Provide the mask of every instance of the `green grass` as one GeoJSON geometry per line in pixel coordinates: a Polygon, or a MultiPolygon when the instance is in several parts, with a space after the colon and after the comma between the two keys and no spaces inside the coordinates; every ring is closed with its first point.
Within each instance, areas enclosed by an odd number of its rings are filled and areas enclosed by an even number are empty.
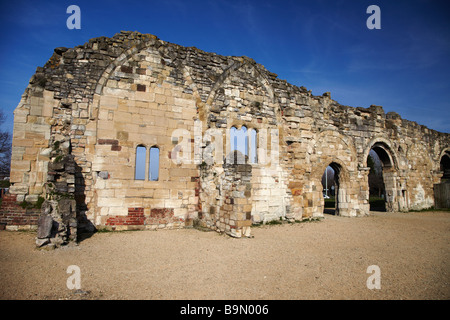
{"type": "Polygon", "coordinates": [[[265,223],[265,225],[279,225],[283,223],[281,216],[279,220],[272,220],[265,223]]]}
{"type": "Polygon", "coordinates": [[[293,220],[295,221],[283,220],[281,216],[279,220],[274,220],[268,221],[264,223],[263,222],[259,223],[256,223],[252,224],[252,227],[273,226],[274,225],[290,224],[289,225],[293,224],[304,223],[314,222],[318,222],[322,221],[322,218],[321,217],[302,219],[304,220],[293,220]]]}
{"type": "Polygon", "coordinates": [[[432,207],[428,208],[419,210],[416,210],[412,209],[407,212],[426,212],[437,211],[450,212],[450,208],[439,208],[439,209],[432,207]]]}
{"type": "Polygon", "coordinates": [[[10,181],[8,180],[0,180],[0,188],[9,188],[10,186],[10,181]]]}
{"type": "Polygon", "coordinates": [[[324,199],[324,207],[327,208],[335,208],[335,197],[331,197],[328,199],[324,199]]]}
{"type": "MultiPolygon", "coordinates": [[[[385,206],[385,201],[383,198],[377,197],[370,197],[369,199],[370,207],[373,208],[384,208],[385,206]]],[[[327,208],[335,208],[335,197],[331,197],[328,199],[324,199],[324,207],[327,208]]]]}
{"type": "Polygon", "coordinates": [[[384,199],[380,197],[371,197],[373,196],[369,197],[369,203],[371,208],[385,208],[385,199],[384,199]]]}
{"type": "Polygon", "coordinates": [[[39,196],[37,202],[34,203],[26,201],[25,200],[18,204],[24,209],[41,209],[42,205],[45,200],[43,197],[39,196]]]}

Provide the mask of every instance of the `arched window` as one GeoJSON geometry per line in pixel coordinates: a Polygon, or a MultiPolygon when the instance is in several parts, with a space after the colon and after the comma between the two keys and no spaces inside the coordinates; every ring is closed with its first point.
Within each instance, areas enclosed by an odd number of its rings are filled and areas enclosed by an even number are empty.
{"type": "Polygon", "coordinates": [[[235,126],[230,129],[230,135],[231,151],[240,151],[242,154],[247,155],[247,144],[248,144],[246,135],[247,129],[244,125],[242,128],[238,130],[235,126]]]}
{"type": "Polygon", "coordinates": [[[232,155],[234,159],[232,161],[236,164],[246,163],[245,158],[248,157],[248,142],[247,129],[244,125],[239,131],[235,126],[230,129],[230,142],[232,155]]]}
{"type": "Polygon", "coordinates": [[[239,151],[240,155],[248,159],[247,161],[250,163],[257,163],[257,131],[254,129],[249,129],[248,130],[246,126],[242,126],[239,130],[235,127],[231,127],[230,132],[230,140],[231,152],[239,151]]]}
{"type": "Polygon", "coordinates": [[[158,181],[159,177],[159,159],[160,151],[158,147],[154,146],[150,148],[149,165],[149,180],[152,181],[158,181]]]}
{"type": "Polygon", "coordinates": [[[145,180],[146,159],[146,150],[147,150],[145,146],[139,145],[136,149],[136,153],[135,174],[135,180],[145,180]]]}
{"type": "Polygon", "coordinates": [[[257,131],[254,129],[250,129],[249,132],[249,142],[250,140],[249,149],[249,162],[252,163],[257,163],[257,131]]]}

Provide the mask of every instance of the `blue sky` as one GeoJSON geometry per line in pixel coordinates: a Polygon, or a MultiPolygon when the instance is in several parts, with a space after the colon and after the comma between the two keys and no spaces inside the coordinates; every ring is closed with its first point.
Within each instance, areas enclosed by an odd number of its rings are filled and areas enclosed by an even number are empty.
{"type": "Polygon", "coordinates": [[[0,107],[8,116],[7,130],[12,130],[13,112],[37,66],[43,66],[51,56],[55,47],[72,47],[86,43],[91,38],[102,36],[111,37],[122,30],[136,31],[153,34],[166,41],[224,55],[248,56],[290,83],[305,87],[315,95],[330,92],[333,99],[344,105],[366,107],[374,104],[383,106],[386,112],[395,111],[405,118],[442,132],[450,132],[450,25],[448,1],[403,0],[389,1],[382,0],[302,1],[265,1],[195,1],[180,0],[138,1],[133,0],[121,1],[17,1],[0,1],[0,25],[2,32],[0,55],[0,107]],[[70,30],[66,27],[67,7],[74,4],[81,8],[81,30],[70,30]],[[381,8],[381,30],[370,30],[366,27],[367,7],[374,4],[381,8]]]}

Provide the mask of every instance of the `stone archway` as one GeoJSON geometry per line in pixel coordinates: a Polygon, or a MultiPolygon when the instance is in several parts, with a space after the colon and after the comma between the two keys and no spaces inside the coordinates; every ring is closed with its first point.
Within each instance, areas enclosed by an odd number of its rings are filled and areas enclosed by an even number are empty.
{"type": "Polygon", "coordinates": [[[335,215],[341,215],[347,211],[348,211],[348,206],[343,204],[346,203],[347,183],[346,179],[344,177],[343,169],[342,165],[334,161],[333,161],[324,169],[326,170],[330,167],[334,172],[333,183],[334,181],[334,188],[332,196],[334,197],[334,211],[332,208],[326,209],[325,202],[325,196],[326,195],[322,194],[323,198],[323,213],[329,213],[335,215]]]}
{"type": "MultiPolygon", "coordinates": [[[[354,207],[356,199],[354,198],[355,192],[353,192],[351,182],[353,173],[348,170],[348,165],[338,158],[329,157],[319,165],[314,167],[311,180],[305,188],[305,210],[312,210],[312,217],[317,216],[323,216],[325,209],[325,201],[323,193],[323,188],[321,179],[326,168],[330,167],[334,170],[335,188],[334,192],[335,196],[335,200],[334,215],[347,216],[354,216],[358,215],[354,207]]],[[[307,213],[306,216],[310,216],[307,213]]]]}
{"type": "Polygon", "coordinates": [[[435,203],[434,204],[436,208],[450,208],[450,150],[446,149],[441,153],[439,165],[439,170],[441,175],[442,175],[440,179],[440,183],[434,185],[434,199],[435,203]]]}
{"type": "Polygon", "coordinates": [[[441,182],[448,181],[450,181],[450,150],[445,150],[441,156],[440,161],[440,172],[442,173],[441,182]]]}
{"type": "MultiPolygon", "coordinates": [[[[397,157],[389,141],[385,139],[380,138],[372,141],[366,151],[364,158],[366,168],[367,166],[367,160],[371,150],[375,152],[381,164],[382,172],[382,177],[385,191],[383,196],[385,200],[385,208],[387,212],[392,212],[405,209],[407,206],[407,190],[397,190],[398,166],[397,157]]],[[[367,198],[369,201],[369,187],[367,190],[367,198]]]]}
{"type": "Polygon", "coordinates": [[[310,180],[304,186],[304,209],[303,216],[312,216],[316,215],[323,216],[324,208],[324,201],[322,183],[322,177],[325,170],[328,166],[332,167],[336,174],[338,181],[335,192],[337,200],[336,203],[336,214],[344,216],[356,216],[364,212],[359,206],[358,193],[359,189],[357,173],[357,160],[356,151],[352,139],[334,130],[325,130],[315,136],[311,143],[311,157],[310,155],[311,171],[310,180]]]}

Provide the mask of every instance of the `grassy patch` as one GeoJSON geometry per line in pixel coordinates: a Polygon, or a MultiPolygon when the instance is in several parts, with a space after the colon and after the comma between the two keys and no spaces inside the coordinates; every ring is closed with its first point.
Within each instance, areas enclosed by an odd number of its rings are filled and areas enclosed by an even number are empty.
{"type": "MultiPolygon", "coordinates": [[[[382,210],[385,209],[385,199],[384,199],[380,197],[370,197],[369,200],[369,202],[371,210],[376,209],[382,210]]],[[[335,197],[331,197],[328,199],[324,199],[324,207],[327,208],[335,208],[336,205],[335,201],[335,197]]]]}
{"type": "Polygon", "coordinates": [[[37,201],[34,203],[26,201],[25,200],[18,204],[24,209],[41,209],[42,205],[45,200],[43,197],[39,196],[37,201]]]}
{"type": "Polygon", "coordinates": [[[272,220],[265,223],[265,225],[278,225],[283,224],[283,223],[281,216],[279,220],[272,220]]]}
{"type": "Polygon", "coordinates": [[[370,210],[375,210],[375,211],[379,210],[383,211],[386,210],[386,203],[384,198],[378,197],[369,197],[370,210]]]}
{"type": "Polygon", "coordinates": [[[272,226],[275,225],[290,224],[288,225],[303,223],[318,222],[322,221],[323,218],[319,217],[312,218],[308,218],[301,220],[296,220],[292,221],[288,220],[283,220],[281,216],[279,220],[274,220],[268,221],[264,223],[263,222],[259,223],[256,223],[252,224],[252,227],[272,226]]]}
{"type": "Polygon", "coordinates": [[[0,180],[0,188],[9,188],[10,186],[10,181],[8,180],[0,180]]]}
{"type": "Polygon", "coordinates": [[[450,208],[437,208],[431,207],[429,208],[417,210],[412,209],[407,212],[428,212],[437,211],[450,212],[450,208]]]}
{"type": "Polygon", "coordinates": [[[331,197],[328,199],[324,199],[324,207],[327,208],[335,208],[335,197],[331,197]]]}

